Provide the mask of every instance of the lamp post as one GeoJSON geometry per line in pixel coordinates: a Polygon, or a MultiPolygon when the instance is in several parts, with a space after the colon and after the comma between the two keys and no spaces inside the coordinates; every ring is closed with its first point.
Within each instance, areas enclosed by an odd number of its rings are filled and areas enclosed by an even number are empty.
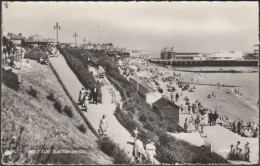
{"type": "Polygon", "coordinates": [[[58,44],[58,30],[60,30],[61,29],[59,25],[58,26],[58,22],[56,22],[56,26],[55,24],[54,29],[56,29],[56,33],[57,37],[56,36],[57,43],[55,44],[58,44]]]}
{"type": "Polygon", "coordinates": [[[75,47],[77,45],[76,40],[76,39],[78,36],[76,32],[75,32],[73,36],[74,38],[75,36],[75,47]]]}

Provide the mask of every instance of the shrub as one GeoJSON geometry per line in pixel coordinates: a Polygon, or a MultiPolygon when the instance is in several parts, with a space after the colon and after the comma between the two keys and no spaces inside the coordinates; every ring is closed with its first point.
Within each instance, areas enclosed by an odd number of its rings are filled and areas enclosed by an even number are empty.
{"type": "Polygon", "coordinates": [[[98,141],[99,148],[106,154],[109,156],[113,157],[114,161],[114,164],[128,164],[132,161],[131,160],[127,155],[127,154],[124,150],[120,149],[120,147],[109,138],[107,137],[103,137],[105,138],[100,138],[98,141]]]}
{"type": "Polygon", "coordinates": [[[150,116],[149,119],[150,121],[154,121],[155,120],[154,117],[150,116]]]}
{"type": "Polygon", "coordinates": [[[169,136],[165,133],[163,133],[159,136],[159,140],[162,145],[167,145],[171,140],[169,136]]]}
{"type": "Polygon", "coordinates": [[[36,90],[32,88],[32,87],[31,85],[29,90],[27,90],[27,93],[36,98],[37,96],[37,91],[36,90]]]}
{"type": "Polygon", "coordinates": [[[134,116],[132,112],[128,111],[127,114],[132,120],[134,116]]]}
{"type": "Polygon", "coordinates": [[[48,97],[47,95],[47,99],[53,102],[55,101],[54,93],[52,92],[51,91],[48,97]]]}
{"type": "Polygon", "coordinates": [[[129,98],[131,98],[131,92],[130,91],[126,91],[126,96],[129,98]]]}
{"type": "Polygon", "coordinates": [[[170,126],[167,126],[167,132],[174,132],[174,127],[170,126]]]}
{"type": "Polygon", "coordinates": [[[6,71],[3,67],[2,69],[2,81],[7,87],[12,89],[16,91],[19,90],[19,84],[20,84],[18,79],[18,75],[14,73],[13,73],[11,69],[7,70],[6,71]]]}
{"type": "Polygon", "coordinates": [[[62,113],[62,106],[60,102],[61,101],[56,100],[54,103],[54,108],[60,113],[62,113]]]}
{"type": "Polygon", "coordinates": [[[67,115],[68,116],[71,118],[73,117],[73,112],[71,107],[70,106],[66,105],[63,110],[63,113],[64,111],[67,115]]]}
{"type": "Polygon", "coordinates": [[[131,107],[127,110],[129,111],[133,114],[135,114],[135,109],[132,107],[131,107]]]}
{"type": "Polygon", "coordinates": [[[160,88],[157,90],[161,93],[163,93],[163,89],[161,88],[160,88]]]}
{"type": "Polygon", "coordinates": [[[153,131],[154,130],[153,126],[149,123],[146,123],[143,127],[147,129],[148,130],[153,131]]]}
{"type": "Polygon", "coordinates": [[[139,118],[140,121],[142,122],[146,122],[147,120],[147,118],[145,114],[142,114],[139,118]]]}
{"type": "Polygon", "coordinates": [[[77,127],[79,131],[80,131],[84,134],[85,134],[87,130],[83,124],[81,124],[81,125],[77,127]]]}

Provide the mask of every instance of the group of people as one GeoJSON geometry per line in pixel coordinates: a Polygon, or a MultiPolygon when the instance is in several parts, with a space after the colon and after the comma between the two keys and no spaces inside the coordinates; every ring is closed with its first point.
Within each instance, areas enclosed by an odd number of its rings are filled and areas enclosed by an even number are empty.
{"type": "Polygon", "coordinates": [[[235,133],[237,133],[242,136],[247,137],[251,137],[256,138],[258,135],[258,128],[257,124],[256,124],[253,122],[249,122],[245,124],[242,120],[237,120],[239,121],[234,121],[232,124],[232,131],[235,133]]]}
{"type": "Polygon", "coordinates": [[[140,139],[139,132],[137,128],[133,131],[134,142],[133,153],[132,153],[137,163],[143,164],[145,160],[146,161],[150,164],[156,164],[155,162],[156,150],[155,143],[150,139],[147,140],[147,144],[144,146],[143,142],[140,139]]]}
{"type": "Polygon", "coordinates": [[[42,57],[37,61],[41,64],[44,65],[48,65],[49,63],[50,62],[46,59],[42,57]]]}
{"type": "Polygon", "coordinates": [[[231,159],[240,160],[241,158],[240,159],[240,154],[243,154],[240,152],[244,151],[244,160],[250,162],[250,151],[249,142],[247,142],[244,146],[244,150],[242,150],[241,145],[239,140],[234,148],[234,145],[231,145],[230,156],[231,159]]]}
{"type": "Polygon", "coordinates": [[[97,104],[97,98],[98,94],[97,90],[97,86],[93,86],[95,87],[89,90],[88,88],[82,87],[82,88],[79,92],[79,96],[78,100],[79,104],[83,106],[84,108],[85,106],[86,111],[88,110],[89,106],[89,102],[92,100],[93,103],[96,104],[97,104]]]}
{"type": "Polygon", "coordinates": [[[194,116],[191,116],[188,120],[188,118],[185,119],[184,126],[184,130],[187,132],[192,132],[192,126],[195,125],[195,131],[197,131],[203,133],[204,133],[203,129],[204,129],[205,124],[206,126],[206,122],[205,117],[194,114],[194,116]]]}
{"type": "Polygon", "coordinates": [[[8,49],[4,46],[2,47],[4,47],[2,51],[2,65],[5,66],[5,65],[10,66],[15,69],[20,69],[20,67],[19,67],[14,63],[20,61],[21,61],[24,55],[24,51],[25,52],[23,48],[18,47],[16,48],[17,47],[12,47],[8,52],[8,49]]]}

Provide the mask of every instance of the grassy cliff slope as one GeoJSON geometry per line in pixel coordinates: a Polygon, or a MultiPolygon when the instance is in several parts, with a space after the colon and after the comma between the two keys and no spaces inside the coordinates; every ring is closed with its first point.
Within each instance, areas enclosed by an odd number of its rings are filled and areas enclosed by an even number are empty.
{"type": "Polygon", "coordinates": [[[65,93],[49,66],[41,65],[36,62],[32,61],[31,62],[36,68],[34,69],[26,66],[22,66],[21,70],[14,70],[12,71],[18,75],[18,79],[20,83],[17,91],[11,88],[7,87],[8,81],[2,84],[1,127],[2,131],[2,152],[5,156],[1,159],[3,163],[28,164],[38,163],[49,164],[53,163],[58,164],[112,164],[113,160],[102,152],[100,150],[97,143],[97,139],[93,133],[89,129],[65,93]],[[72,154],[65,151],[62,152],[58,150],[82,150],[72,154]],[[42,153],[33,154],[31,150],[43,150],[42,153]],[[45,150],[51,150],[52,153],[49,153],[45,150]],[[54,93],[54,98],[49,96],[54,93]],[[65,105],[67,109],[64,112],[65,105]],[[86,129],[85,134],[84,129],[86,129]]]}

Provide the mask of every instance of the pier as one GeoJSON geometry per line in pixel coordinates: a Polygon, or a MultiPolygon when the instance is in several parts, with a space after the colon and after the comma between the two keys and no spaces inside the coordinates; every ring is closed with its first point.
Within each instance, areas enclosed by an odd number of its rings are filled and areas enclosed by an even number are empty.
{"type": "Polygon", "coordinates": [[[161,65],[165,65],[180,66],[258,66],[258,60],[163,60],[158,58],[156,59],[149,59],[149,62],[161,65]]]}

